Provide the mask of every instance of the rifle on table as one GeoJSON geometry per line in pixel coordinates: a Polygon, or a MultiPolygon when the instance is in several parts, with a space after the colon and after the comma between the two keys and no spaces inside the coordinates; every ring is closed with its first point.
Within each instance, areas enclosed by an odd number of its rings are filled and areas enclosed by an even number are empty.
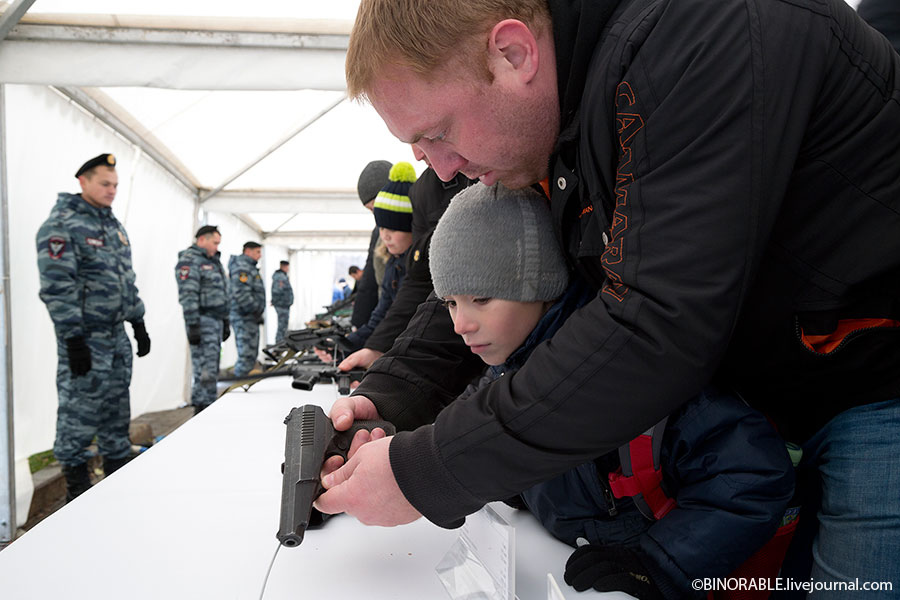
{"type": "Polygon", "coordinates": [[[323,307],[326,311],[316,314],[315,319],[320,320],[326,319],[337,316],[340,311],[351,308],[355,298],[355,294],[351,294],[348,298],[342,299],[335,302],[330,305],[323,307]]]}
{"type": "Polygon", "coordinates": [[[324,490],[320,480],[320,474],[324,461],[332,455],[341,455],[346,462],[351,442],[356,432],[362,429],[370,431],[380,426],[388,436],[395,434],[395,427],[387,421],[355,421],[347,431],[336,431],[321,407],[314,405],[305,405],[291,410],[285,421],[287,428],[285,446],[285,460],[282,465],[283,479],[279,529],[276,536],[281,544],[288,547],[298,546],[302,542],[306,529],[322,525],[327,516],[312,507],[315,500],[324,490]]]}
{"type": "Polygon", "coordinates": [[[338,324],[334,324],[328,327],[309,328],[298,330],[288,331],[282,340],[272,345],[263,348],[263,353],[273,360],[277,360],[289,352],[293,354],[311,351],[314,347],[320,346],[327,351],[330,343],[332,349],[339,344],[345,335],[351,331],[350,327],[338,324]]]}
{"type": "Polygon", "coordinates": [[[337,385],[339,394],[346,395],[350,393],[350,383],[360,381],[365,374],[365,369],[354,369],[347,371],[341,371],[334,367],[320,365],[294,365],[293,370],[293,377],[292,388],[309,391],[319,382],[329,382],[334,381],[337,385]]]}

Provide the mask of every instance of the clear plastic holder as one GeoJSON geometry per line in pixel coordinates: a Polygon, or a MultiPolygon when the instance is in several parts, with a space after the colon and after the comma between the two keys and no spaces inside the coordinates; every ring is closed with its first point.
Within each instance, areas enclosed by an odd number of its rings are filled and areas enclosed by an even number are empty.
{"type": "Polygon", "coordinates": [[[505,519],[488,505],[478,512],[467,517],[457,539],[436,567],[436,571],[451,600],[515,600],[515,529],[505,519]]]}
{"type": "Polygon", "coordinates": [[[551,573],[547,573],[547,600],[566,600],[558,584],[555,579],[551,573]]]}

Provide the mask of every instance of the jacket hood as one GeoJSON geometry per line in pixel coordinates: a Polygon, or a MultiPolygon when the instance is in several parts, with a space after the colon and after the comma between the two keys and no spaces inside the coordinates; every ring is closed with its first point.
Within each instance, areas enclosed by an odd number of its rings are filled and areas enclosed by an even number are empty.
{"type": "Polygon", "coordinates": [[[577,112],[584,89],[590,62],[602,32],[620,0],[548,0],[553,26],[561,117],[561,131],[565,130],[577,112]]]}

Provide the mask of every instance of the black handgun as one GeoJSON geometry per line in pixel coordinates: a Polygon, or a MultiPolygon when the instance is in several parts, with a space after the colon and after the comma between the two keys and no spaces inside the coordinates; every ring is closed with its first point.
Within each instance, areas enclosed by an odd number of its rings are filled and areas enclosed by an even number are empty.
{"type": "Polygon", "coordinates": [[[293,368],[293,375],[292,388],[309,391],[320,381],[329,382],[333,380],[337,385],[339,394],[346,395],[350,393],[351,382],[361,380],[365,373],[365,369],[352,369],[348,371],[341,371],[335,367],[325,367],[321,365],[298,365],[293,368]]]}
{"type": "Polygon", "coordinates": [[[387,421],[365,420],[355,421],[347,431],[336,431],[321,407],[314,405],[305,405],[291,410],[285,421],[287,427],[285,447],[285,461],[282,466],[283,478],[280,521],[280,526],[276,536],[282,545],[293,548],[301,543],[307,529],[323,524],[325,515],[312,507],[313,502],[324,490],[320,480],[320,473],[324,462],[329,456],[340,455],[346,461],[351,442],[356,432],[362,429],[370,431],[376,428],[382,428],[388,436],[395,434],[395,427],[387,421]]]}

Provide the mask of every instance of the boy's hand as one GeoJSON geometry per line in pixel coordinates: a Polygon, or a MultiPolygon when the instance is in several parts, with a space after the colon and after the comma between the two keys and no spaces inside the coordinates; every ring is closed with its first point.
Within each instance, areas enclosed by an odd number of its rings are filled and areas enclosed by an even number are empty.
{"type": "Polygon", "coordinates": [[[580,547],[571,555],[566,564],[564,576],[565,581],[579,592],[592,588],[601,592],[622,591],[641,600],[663,600],[662,594],[650,577],[642,556],[638,551],[630,548],[611,546],[586,545],[580,547]]]}

